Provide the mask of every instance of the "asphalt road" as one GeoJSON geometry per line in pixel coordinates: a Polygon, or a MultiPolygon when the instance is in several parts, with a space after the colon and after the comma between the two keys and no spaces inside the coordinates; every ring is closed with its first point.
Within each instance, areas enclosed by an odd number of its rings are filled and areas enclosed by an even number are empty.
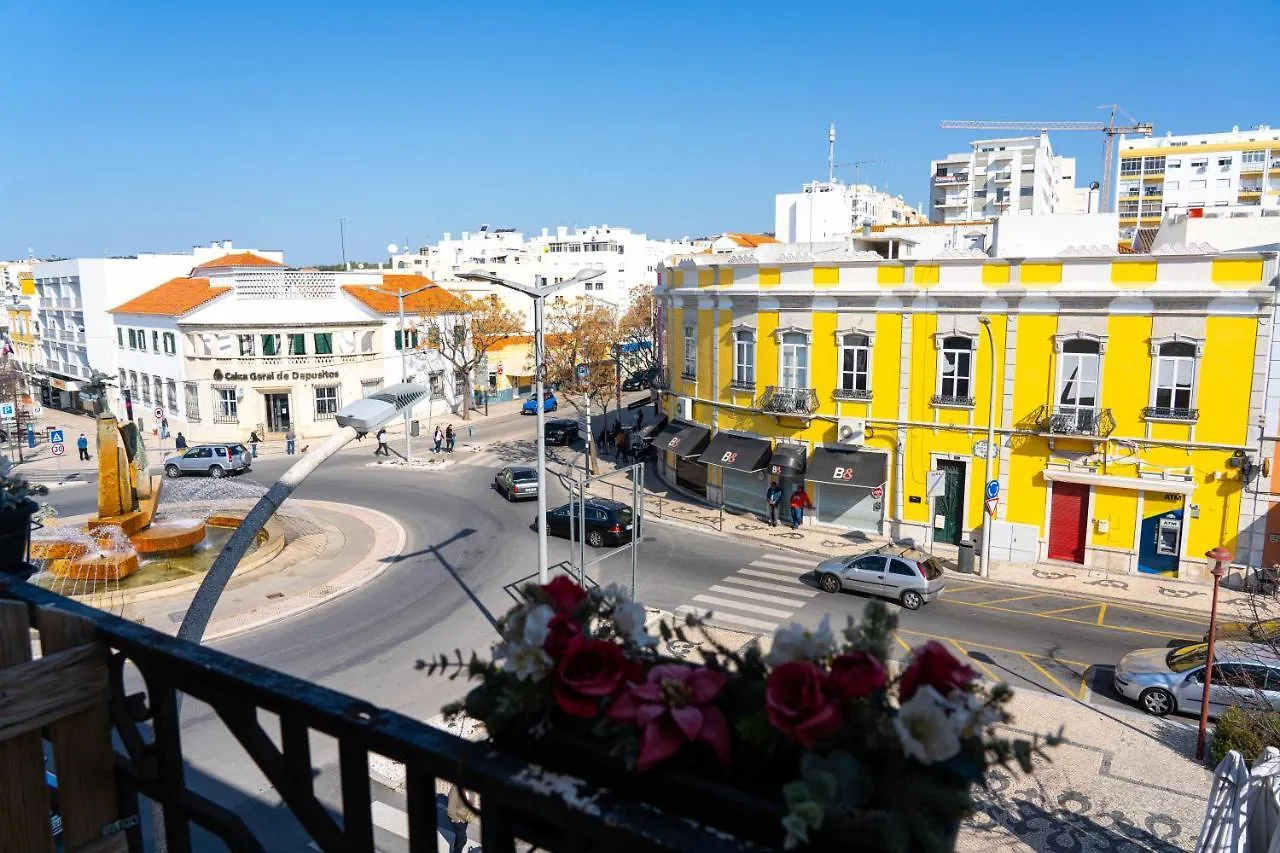
{"type": "MultiPolygon", "coordinates": [[[[330,459],[298,489],[295,496],[364,505],[389,513],[405,527],[408,541],[400,558],[379,580],[319,610],[215,644],[225,651],[424,719],[466,689],[464,683],[426,677],[414,670],[414,660],[442,651],[486,649],[495,636],[491,622],[511,604],[508,586],[536,572],[535,502],[510,504],[491,488],[497,468],[533,457],[534,418],[514,415],[477,424],[479,441],[497,443],[482,453],[459,450],[446,470],[427,472],[371,468],[371,441],[330,459]]],[[[995,584],[978,584],[956,577],[940,600],[901,617],[900,644],[903,649],[934,637],[969,655],[981,672],[1019,687],[1053,691],[1103,708],[1117,704],[1110,689],[1110,666],[1127,651],[1196,637],[1203,627],[1188,619],[1081,598],[1036,594],[995,584]]],[[[826,613],[837,628],[866,605],[862,595],[818,593],[809,570],[816,560],[661,521],[647,522],[637,557],[640,600],[656,608],[711,610],[712,621],[739,630],[793,621],[815,626],[826,613]]],[[[192,701],[183,707],[185,748],[193,786],[270,830],[281,843],[271,849],[306,849],[305,839],[265,781],[208,709],[192,701]]],[[[313,737],[318,793],[336,803],[334,744],[313,737]]],[[[93,510],[93,488],[76,486],[55,490],[48,498],[64,516],[93,510]]],[[[243,479],[269,485],[287,468],[288,459],[260,460],[243,479]]],[[[597,568],[600,581],[629,581],[629,558],[619,551],[597,568]]],[[[569,542],[551,539],[551,562],[569,559],[569,542]]],[[[550,482],[548,506],[554,507],[568,498],[554,477],[550,482]]],[[[571,450],[556,451],[560,471],[582,458],[571,450]]],[[[396,832],[382,828],[378,840],[384,849],[397,849],[396,832]]],[[[386,803],[395,797],[384,791],[377,795],[386,803]]]]}

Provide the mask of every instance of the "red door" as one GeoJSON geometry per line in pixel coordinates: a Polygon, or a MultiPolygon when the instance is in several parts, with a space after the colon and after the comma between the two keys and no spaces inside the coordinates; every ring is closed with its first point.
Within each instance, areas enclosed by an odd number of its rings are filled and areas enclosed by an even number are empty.
{"type": "Polygon", "coordinates": [[[1054,482],[1052,488],[1049,531],[1048,558],[1084,564],[1085,540],[1089,492],[1089,485],[1063,482],[1054,482]]]}

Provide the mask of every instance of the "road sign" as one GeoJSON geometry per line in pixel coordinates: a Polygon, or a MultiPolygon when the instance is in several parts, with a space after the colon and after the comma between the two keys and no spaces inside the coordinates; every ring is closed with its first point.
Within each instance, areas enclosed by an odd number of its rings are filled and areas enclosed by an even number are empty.
{"type": "Polygon", "coordinates": [[[999,484],[997,480],[991,480],[986,483],[985,490],[985,495],[986,499],[991,500],[998,498],[1000,490],[999,484]]]}
{"type": "Polygon", "coordinates": [[[987,514],[992,517],[995,515],[998,503],[998,498],[990,498],[985,501],[985,506],[987,514]]]}
{"type": "Polygon", "coordinates": [[[157,421],[164,419],[164,408],[157,406],[153,411],[153,415],[157,421]]]}
{"type": "Polygon", "coordinates": [[[13,419],[15,416],[15,405],[12,403],[0,403],[0,418],[9,419],[13,419]]]}
{"type": "Polygon", "coordinates": [[[61,429],[50,429],[49,434],[49,441],[55,445],[61,444],[65,442],[64,431],[61,429]]]}
{"type": "Polygon", "coordinates": [[[871,494],[872,498],[878,500],[883,497],[884,491],[882,486],[876,486],[871,490],[871,494]]]}
{"type": "Polygon", "coordinates": [[[931,498],[935,498],[943,496],[945,492],[945,472],[937,470],[931,470],[926,473],[926,497],[931,498]]]}
{"type": "Polygon", "coordinates": [[[989,447],[986,440],[980,440],[974,444],[973,451],[973,455],[979,458],[987,458],[989,451],[989,447]]]}
{"type": "Polygon", "coordinates": [[[40,404],[35,404],[30,408],[30,413],[33,418],[39,418],[43,413],[43,408],[40,404]]]}
{"type": "Polygon", "coordinates": [[[65,444],[61,443],[56,443],[51,446],[52,455],[57,456],[62,456],[65,452],[65,444]]]}
{"type": "Polygon", "coordinates": [[[575,371],[577,376],[580,378],[587,378],[589,370],[587,365],[583,364],[577,366],[575,371]]]}

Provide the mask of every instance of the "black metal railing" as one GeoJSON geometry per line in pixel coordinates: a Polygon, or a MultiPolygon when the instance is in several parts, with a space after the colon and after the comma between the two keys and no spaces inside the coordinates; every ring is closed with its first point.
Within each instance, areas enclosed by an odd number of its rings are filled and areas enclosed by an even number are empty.
{"type": "Polygon", "coordinates": [[[1145,419],[1182,421],[1193,422],[1199,419],[1199,409],[1189,408],[1163,407],[1145,407],[1142,411],[1142,415],[1145,419]]]}
{"type": "Polygon", "coordinates": [[[696,370],[682,369],[681,374],[681,379],[691,381],[696,381],[696,370]]]}
{"type": "Polygon", "coordinates": [[[730,388],[734,390],[745,391],[755,391],[756,384],[754,380],[734,379],[730,383],[730,388]]]}
{"type": "Polygon", "coordinates": [[[238,853],[283,849],[275,826],[255,832],[241,802],[221,802],[195,790],[199,771],[184,759],[184,735],[179,718],[179,694],[185,694],[208,707],[273,787],[306,834],[322,851],[375,851],[369,757],[374,753],[404,765],[410,852],[437,850],[437,781],[453,784],[475,796],[485,853],[514,853],[521,841],[546,850],[691,851],[733,851],[756,849],[723,834],[660,812],[643,803],[586,783],[570,784],[485,743],[470,742],[406,716],[202,646],[183,641],[83,605],[21,581],[0,569],[0,599],[25,603],[32,611],[46,605],[87,619],[110,662],[110,716],[117,741],[117,779],[128,850],[144,851],[140,822],[152,820],[149,812],[139,816],[139,796],[149,798],[163,809],[168,851],[182,853],[192,850],[193,826],[198,826],[238,853]],[[339,778],[338,805],[320,799],[313,781],[319,772],[310,746],[316,733],[336,740],[339,778]],[[130,694],[127,686],[140,683],[142,691],[130,694]]]}
{"type": "Polygon", "coordinates": [[[1039,432],[1060,435],[1072,435],[1105,437],[1111,434],[1116,425],[1110,409],[1100,409],[1076,406],[1046,406],[1039,409],[1033,419],[1039,432]]]}
{"type": "Polygon", "coordinates": [[[776,386],[767,386],[756,407],[764,412],[780,414],[812,415],[819,407],[819,399],[815,390],[810,388],[791,388],[776,386]]]}
{"type": "Polygon", "coordinates": [[[652,387],[658,390],[670,390],[671,385],[669,372],[664,368],[655,368],[653,377],[651,381],[652,387]]]}
{"type": "Polygon", "coordinates": [[[970,407],[974,407],[974,398],[970,396],[936,394],[931,399],[932,405],[937,406],[970,407]]]}
{"type": "Polygon", "coordinates": [[[866,390],[842,388],[836,388],[833,392],[833,399],[837,400],[854,401],[869,401],[873,398],[870,390],[866,390]]]}

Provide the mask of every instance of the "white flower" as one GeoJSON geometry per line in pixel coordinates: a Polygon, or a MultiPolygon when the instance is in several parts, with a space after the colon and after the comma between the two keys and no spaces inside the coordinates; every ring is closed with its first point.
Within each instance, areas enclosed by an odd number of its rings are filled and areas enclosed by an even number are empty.
{"type": "Polygon", "coordinates": [[[544,645],[548,635],[548,626],[555,612],[548,604],[539,604],[515,612],[508,622],[503,637],[510,643],[517,645],[540,648],[544,645]]]}
{"type": "Polygon", "coordinates": [[[519,680],[541,680],[551,668],[552,661],[549,655],[539,646],[534,646],[503,643],[496,646],[494,654],[496,659],[502,660],[502,670],[514,674],[519,680]]]}
{"type": "Polygon", "coordinates": [[[829,614],[825,614],[816,629],[808,629],[797,623],[793,623],[789,626],[780,628],[776,631],[767,661],[772,666],[797,660],[816,660],[830,654],[834,648],[834,636],[829,625],[829,614]]]}
{"type": "Polygon", "coordinates": [[[932,687],[925,686],[918,689],[911,699],[901,706],[894,724],[906,754],[925,764],[943,762],[957,755],[961,748],[960,733],[957,729],[957,722],[968,722],[957,719],[966,715],[954,713],[954,708],[932,687]]]}
{"type": "Polygon", "coordinates": [[[635,602],[623,601],[615,606],[612,615],[614,625],[620,637],[637,646],[650,646],[656,644],[657,639],[646,632],[646,614],[643,606],[635,602]]]}
{"type": "Polygon", "coordinates": [[[958,692],[951,695],[947,701],[954,710],[953,717],[954,724],[962,737],[975,736],[997,724],[1008,722],[1008,714],[1001,709],[987,705],[982,697],[972,693],[958,692]]]}

